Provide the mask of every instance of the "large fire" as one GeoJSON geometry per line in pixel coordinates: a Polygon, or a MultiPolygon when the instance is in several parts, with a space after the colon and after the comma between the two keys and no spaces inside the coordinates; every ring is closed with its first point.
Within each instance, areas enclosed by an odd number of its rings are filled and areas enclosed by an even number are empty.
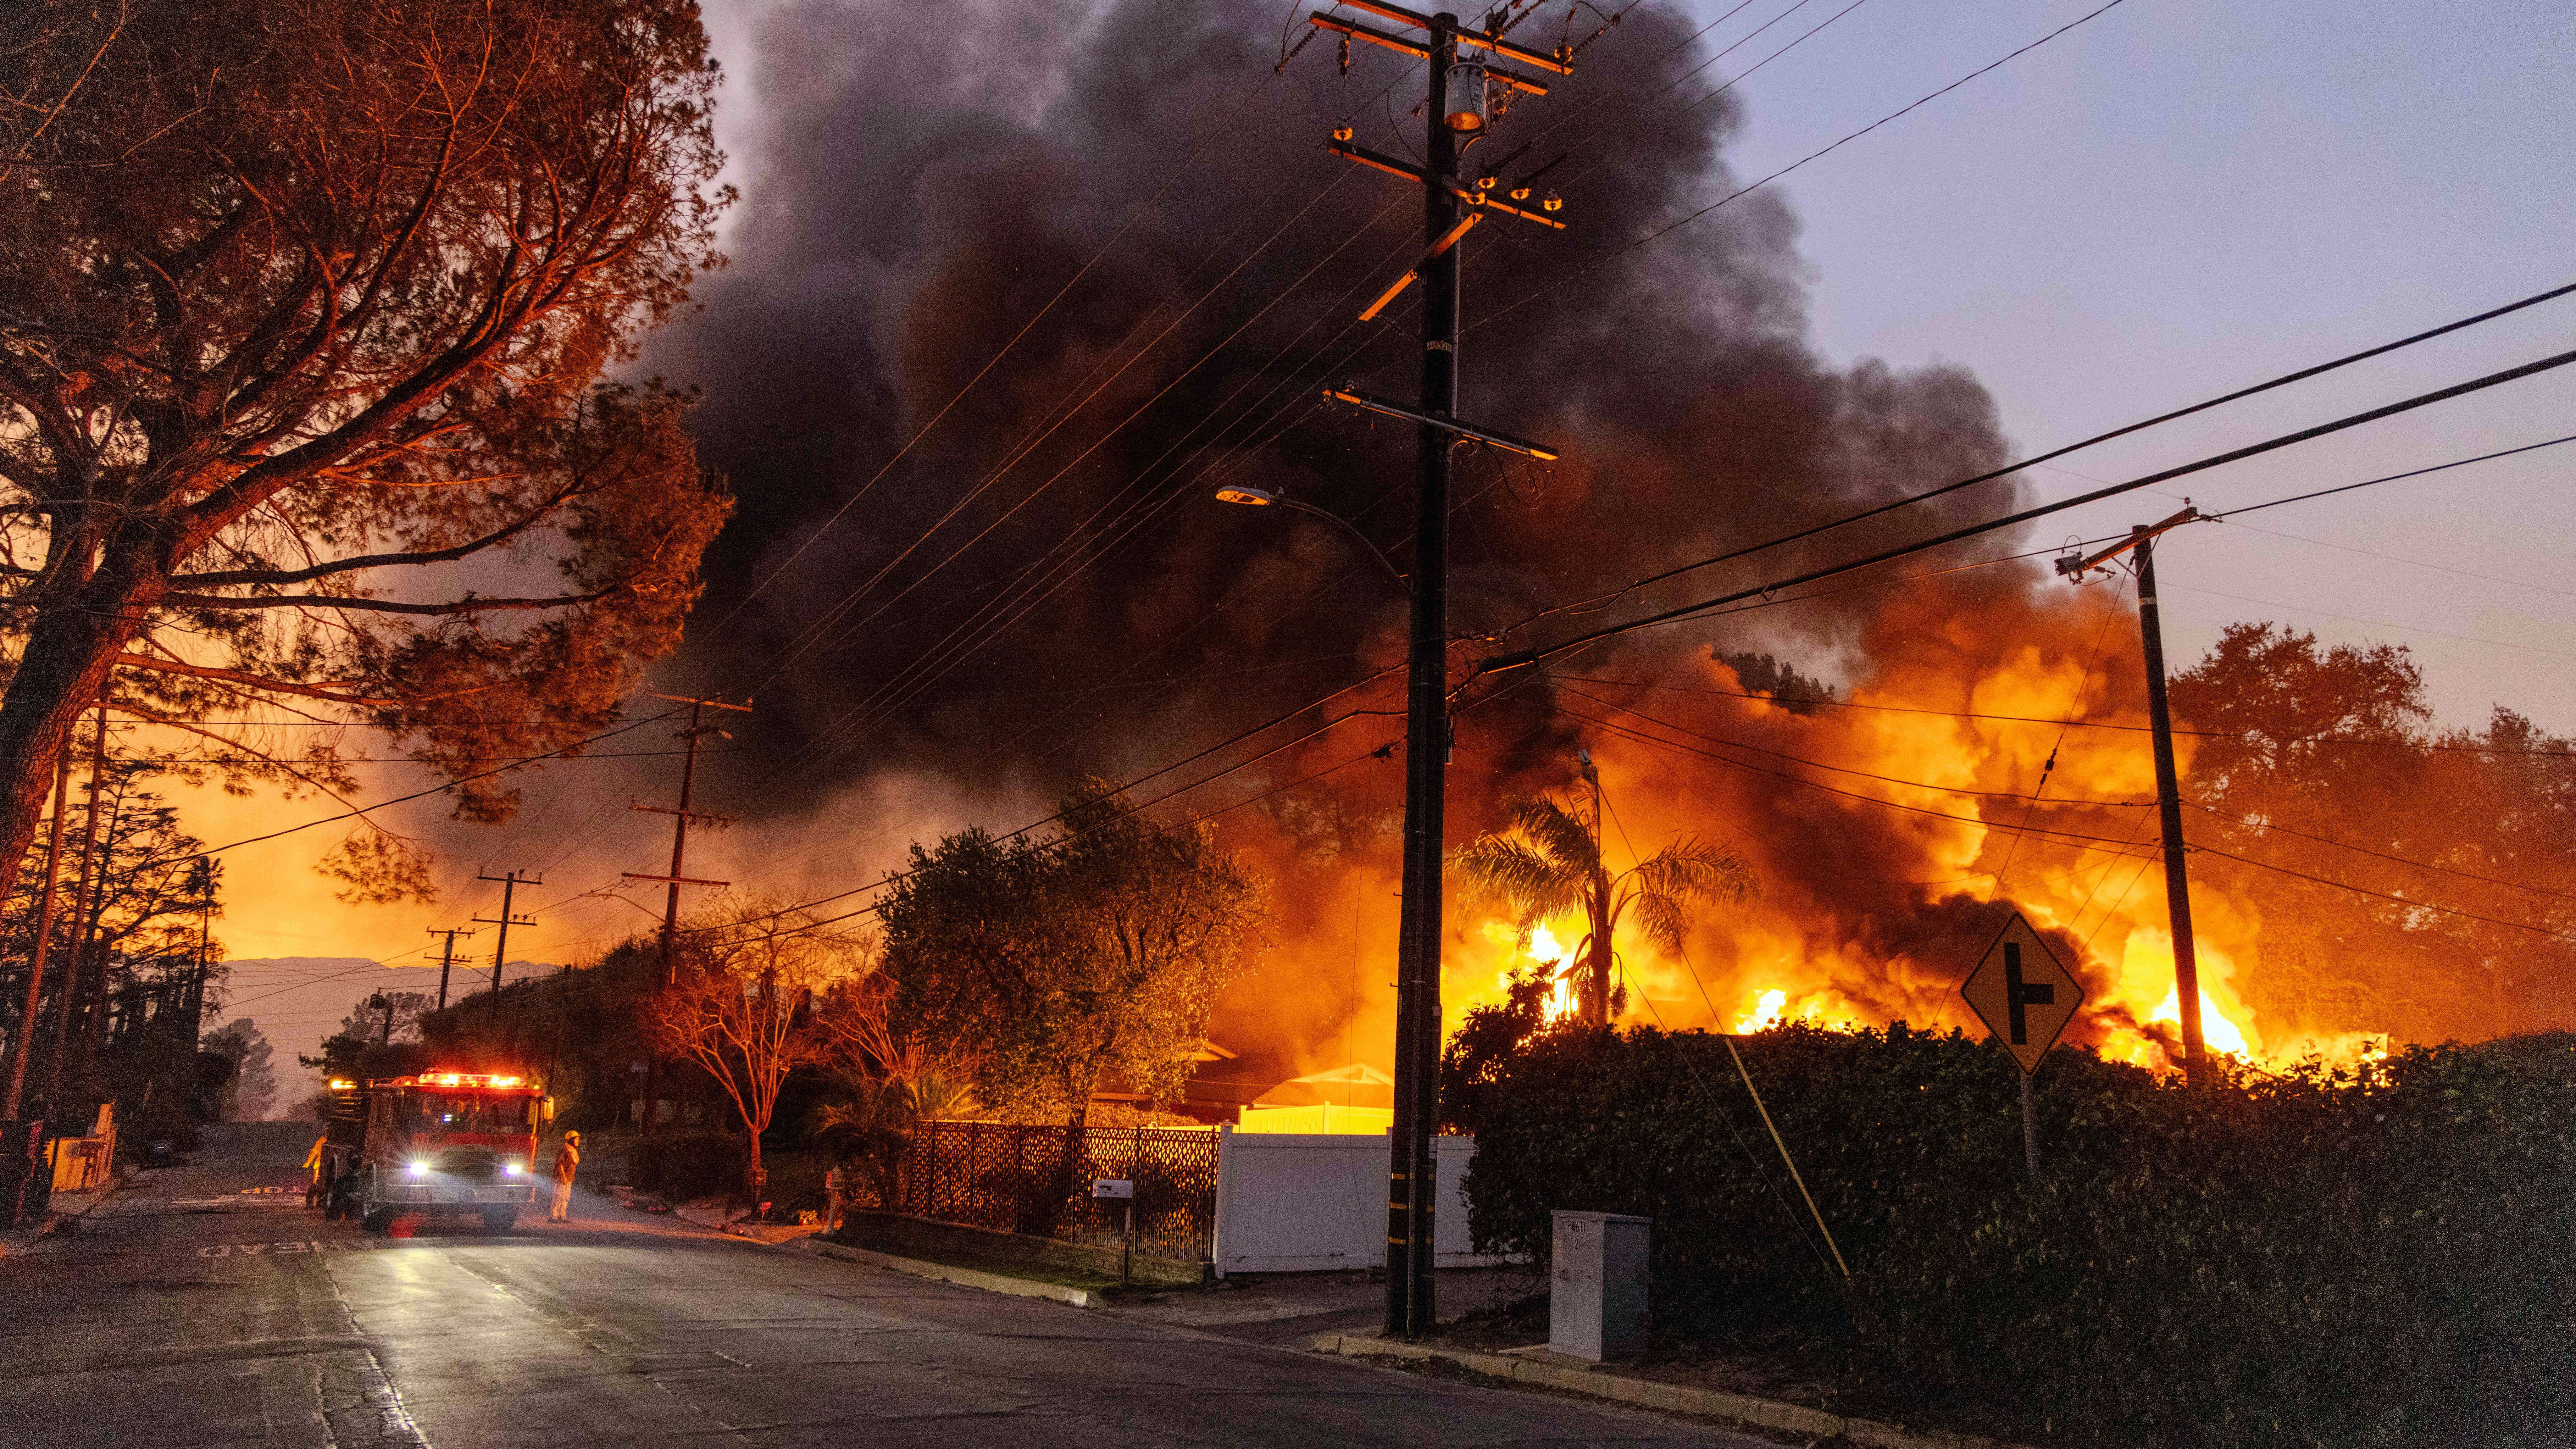
{"type": "MultiPolygon", "coordinates": [[[[1887,612],[1862,623],[1850,657],[1873,661],[1829,703],[1795,710],[1755,696],[1732,666],[1703,652],[1642,653],[1555,681],[1564,733],[1504,765],[1501,733],[1482,741],[1462,726],[1452,804],[1456,835],[1496,827],[1511,796],[1543,792],[1577,798],[1576,748],[1588,749],[1607,807],[1602,863],[1614,877],[1674,843],[1721,844],[1740,853],[1758,889],[1749,899],[1693,902],[1683,951],[1660,951],[1626,918],[1613,936],[1622,1025],[1751,1032],[1793,1022],[1826,1030],[1892,1025],[1986,1035],[1958,988],[2012,912],[2022,914],[2085,984],[2085,1003],[2060,1042],[2159,1072],[2177,1070],[2182,1042],[2137,646],[2100,607],[2079,618],[2027,597],[2005,607],[1887,612]],[[1498,768],[1470,776],[1463,762],[1480,753],[1498,768]]],[[[2383,1025],[2351,1002],[2341,968],[2268,940],[2262,913],[2215,872],[2195,867],[2192,894],[2204,1037],[2209,1050],[2260,1068],[2368,1062],[2389,1049],[2383,1025]]],[[[1441,1003],[1448,1028],[1539,971],[1552,1020],[1578,1013],[1576,948],[1587,924],[1571,911],[1520,937],[1507,905],[1450,880],[1441,1003]]],[[[1334,955],[1311,978],[1350,977],[1345,949],[1372,963],[1392,938],[1398,881],[1374,861],[1332,874],[1312,910],[1334,955]]],[[[1392,972],[1369,971],[1370,994],[1346,1017],[1319,1002],[1306,1036],[1318,1061],[1352,1041],[1385,1041],[1392,1014],[1392,972]]],[[[2186,781],[2196,737],[2182,738],[2186,781]]],[[[2427,1038],[2456,1028],[2428,1018],[2427,1038]]]]}
{"type": "MultiPolygon", "coordinates": [[[[1543,1006],[1544,1018],[1551,1022],[1570,1018],[1577,1009],[1575,973],[1566,949],[1544,921],[1531,930],[1528,941],[1517,949],[1518,959],[1496,974],[1496,994],[1508,993],[1515,970],[1525,974],[1532,969],[1544,970],[1552,982],[1543,1006]]],[[[1506,922],[1489,922],[1485,932],[1489,939],[1514,940],[1517,934],[1506,922]]]]}
{"type": "MultiPolygon", "coordinates": [[[[1753,1032],[1787,1022],[1832,1029],[1909,1024],[1985,1034],[1956,991],[2010,908],[2053,940],[2087,985],[2085,1008],[2062,1040],[2159,1071],[2178,1067],[2180,1036],[2148,751],[2136,662],[2056,641],[2000,650],[1965,640],[1979,626],[2048,632],[2060,618],[1962,620],[1953,616],[1925,626],[1961,646],[1948,652],[1917,640],[1870,656],[1892,662],[1830,706],[1797,712],[1751,697],[1730,665],[1700,654],[1662,667],[1637,662],[1567,687],[1584,714],[1617,727],[1583,735],[1622,830],[1604,844],[1613,872],[1676,838],[1722,841],[1742,851],[1761,885],[1755,900],[1696,913],[1685,959],[1668,959],[1623,928],[1615,940],[1626,999],[1621,1022],[1753,1032]],[[2112,728],[2063,727],[2069,717],[2112,728]]],[[[2258,914],[2206,881],[2194,882],[2204,1038],[2210,1051],[2273,1067],[2312,1057],[2364,1060],[2386,1045],[2330,1018],[2270,1019],[2243,995],[2244,962],[2262,960],[2258,914]]],[[[1446,972],[1448,1020],[1505,995],[1514,973],[1544,968],[1552,979],[1550,1018],[1572,1015],[1577,1001],[1563,937],[1543,924],[1524,944],[1488,903],[1462,899],[1446,972]]]]}

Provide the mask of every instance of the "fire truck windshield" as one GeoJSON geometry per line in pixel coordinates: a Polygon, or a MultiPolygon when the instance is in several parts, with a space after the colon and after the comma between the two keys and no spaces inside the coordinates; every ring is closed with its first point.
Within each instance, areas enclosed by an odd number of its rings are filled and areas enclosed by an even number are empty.
{"type": "Polygon", "coordinates": [[[401,1100],[404,1129],[409,1132],[513,1134],[532,1131],[532,1097],[415,1091],[404,1093],[401,1100]]]}

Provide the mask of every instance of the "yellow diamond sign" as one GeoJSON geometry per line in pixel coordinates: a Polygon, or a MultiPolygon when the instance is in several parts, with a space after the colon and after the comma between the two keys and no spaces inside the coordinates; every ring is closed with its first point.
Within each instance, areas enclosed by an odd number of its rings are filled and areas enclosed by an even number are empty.
{"type": "Polygon", "coordinates": [[[1962,986],[1961,995],[1994,1037],[2002,1042],[2025,1073],[2030,1073],[2078,1010],[2085,996],[2082,987],[2019,913],[2014,915],[1962,986]]]}

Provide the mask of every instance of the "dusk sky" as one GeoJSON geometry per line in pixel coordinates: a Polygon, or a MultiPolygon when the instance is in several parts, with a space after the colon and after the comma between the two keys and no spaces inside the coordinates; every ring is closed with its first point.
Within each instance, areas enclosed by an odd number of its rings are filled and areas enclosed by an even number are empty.
{"type": "MultiPolygon", "coordinates": [[[[1813,346],[1837,366],[1867,357],[1965,366],[1992,393],[2008,437],[2024,455],[2575,280],[2576,199],[2566,139],[2576,128],[2576,14],[2561,4],[2223,3],[2125,0],[2080,27],[1798,171],[1778,186],[1799,227],[1813,346]]],[[[2172,657],[2181,668],[2233,620],[2276,619],[2335,641],[2395,641],[2415,651],[2443,724],[2474,727],[2501,704],[2556,732],[2576,731],[2576,588],[2558,565],[2576,549],[2574,445],[2174,533],[2159,551],[2172,657]]],[[[441,826],[434,797],[390,816],[445,843],[450,894],[434,909],[344,907],[309,865],[337,834],[319,830],[229,854],[230,913],[218,931],[235,959],[234,1000],[288,1054],[311,1046],[367,990],[435,988],[436,969],[351,970],[353,961],[417,962],[425,915],[457,925],[497,904],[475,872],[552,862],[554,884],[530,893],[541,924],[512,935],[514,960],[577,961],[649,920],[626,904],[568,897],[667,861],[662,818],[624,815],[627,799],[665,797],[661,758],[562,766],[530,781],[522,822],[473,832],[441,826]]],[[[1761,177],[2097,8],[2099,0],[2009,0],[1968,8],[1920,0],[1866,0],[1741,84],[1747,119],[1724,153],[1737,179],[1761,177]]],[[[2132,496],[2048,522],[2071,538],[2113,533],[2194,502],[2214,511],[2576,433],[2576,378],[2562,371],[2197,478],[2166,496],[2132,496]]],[[[2576,298],[2071,458],[2034,477],[2041,496],[2063,496],[2562,351],[2576,330],[2576,298]]],[[[760,203],[763,71],[750,41],[784,7],[740,2],[709,7],[731,81],[720,120],[750,212],[760,203]]],[[[1849,2],[1813,0],[1673,94],[1677,102],[1781,49],[1849,2]]],[[[195,831],[213,843],[274,827],[276,805],[185,795],[195,831]]],[[[955,807],[869,849],[872,870],[920,835],[1010,810],[1016,801],[955,799],[916,781],[908,800],[951,798],[955,807]]],[[[711,840],[706,869],[755,868],[813,844],[772,834],[711,840]]],[[[1759,4],[1709,32],[1723,44],[1780,12],[1759,4]]],[[[384,766],[371,779],[384,795],[421,788],[417,771],[384,766]]],[[[489,969],[490,928],[466,946],[489,969]]],[[[664,750],[658,728],[630,748],[664,750]]]]}

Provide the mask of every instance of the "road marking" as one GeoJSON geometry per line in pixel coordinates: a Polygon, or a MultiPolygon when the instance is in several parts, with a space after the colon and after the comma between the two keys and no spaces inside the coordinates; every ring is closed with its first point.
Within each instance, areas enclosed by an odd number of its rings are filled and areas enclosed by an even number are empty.
{"type": "Polygon", "coordinates": [[[199,1248],[196,1252],[200,1258],[222,1258],[237,1255],[251,1257],[270,1255],[320,1254],[326,1251],[363,1250],[363,1244],[307,1240],[266,1243],[218,1244],[199,1248]]]}

